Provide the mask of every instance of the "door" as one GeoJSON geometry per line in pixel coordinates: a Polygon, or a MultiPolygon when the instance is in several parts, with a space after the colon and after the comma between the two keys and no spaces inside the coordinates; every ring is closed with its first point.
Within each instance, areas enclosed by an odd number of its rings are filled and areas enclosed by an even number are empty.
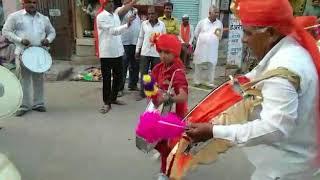
{"type": "Polygon", "coordinates": [[[176,18],[181,22],[181,19],[184,14],[188,14],[190,19],[190,24],[191,24],[195,27],[197,24],[199,20],[199,1],[201,0],[171,0],[170,2],[174,3],[173,16],[176,18]]]}
{"type": "Polygon", "coordinates": [[[38,0],[38,8],[39,12],[49,17],[52,24],[56,31],[57,35],[51,47],[50,51],[52,56],[56,59],[69,60],[73,52],[73,33],[72,10],[72,0],[38,0]]]}

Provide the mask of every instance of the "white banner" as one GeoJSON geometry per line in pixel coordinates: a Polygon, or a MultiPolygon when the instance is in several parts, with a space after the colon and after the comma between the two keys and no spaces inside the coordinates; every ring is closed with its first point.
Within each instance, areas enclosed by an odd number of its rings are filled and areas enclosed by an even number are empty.
{"type": "Polygon", "coordinates": [[[243,46],[242,42],[243,32],[242,25],[241,25],[239,20],[232,14],[230,14],[229,21],[229,30],[228,49],[227,64],[230,65],[236,65],[241,68],[242,60],[243,46]]]}

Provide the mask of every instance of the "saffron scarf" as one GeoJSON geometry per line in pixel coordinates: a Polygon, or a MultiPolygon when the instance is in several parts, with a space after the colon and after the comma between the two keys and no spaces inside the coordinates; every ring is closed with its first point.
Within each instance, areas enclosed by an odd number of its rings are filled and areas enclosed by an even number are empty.
{"type": "Polygon", "coordinates": [[[182,39],[185,43],[189,43],[190,39],[190,26],[189,24],[185,27],[182,22],[180,29],[181,33],[181,37],[182,39]]]}

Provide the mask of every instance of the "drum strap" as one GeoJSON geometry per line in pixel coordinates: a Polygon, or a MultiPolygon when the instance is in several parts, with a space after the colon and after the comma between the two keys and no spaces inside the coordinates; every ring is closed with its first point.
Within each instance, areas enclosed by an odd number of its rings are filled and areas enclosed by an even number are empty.
{"type": "Polygon", "coordinates": [[[280,67],[273,70],[268,71],[260,77],[250,82],[243,85],[242,88],[244,92],[247,91],[248,91],[258,83],[264,80],[269,79],[275,77],[280,77],[286,79],[294,86],[297,91],[300,89],[300,77],[295,73],[287,69],[287,68],[280,67]]]}

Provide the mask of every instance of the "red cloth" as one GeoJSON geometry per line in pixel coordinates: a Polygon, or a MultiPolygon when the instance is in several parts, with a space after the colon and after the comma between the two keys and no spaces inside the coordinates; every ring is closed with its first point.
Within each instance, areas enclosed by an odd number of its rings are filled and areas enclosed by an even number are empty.
{"type": "MultiPolygon", "coordinates": [[[[173,61],[170,65],[165,64],[162,62],[155,66],[153,70],[152,71],[152,76],[155,80],[159,87],[161,89],[166,91],[168,88],[172,77],[174,73],[176,71],[173,81],[172,86],[175,92],[175,94],[179,94],[180,89],[183,89],[187,94],[188,92],[188,84],[183,64],[179,57],[180,55],[181,48],[181,44],[177,37],[173,35],[169,35],[165,34],[166,35],[161,35],[158,39],[156,43],[157,51],[168,51],[172,53],[176,56],[173,61]],[[175,70],[181,69],[178,71],[175,70]]],[[[181,117],[185,116],[187,112],[187,102],[183,102],[185,103],[177,103],[176,106],[176,114],[181,117]]]]}
{"type": "MultiPolygon", "coordinates": [[[[162,62],[155,66],[152,72],[152,76],[158,85],[159,88],[165,91],[168,90],[169,85],[173,75],[176,71],[173,81],[172,86],[174,90],[175,94],[179,94],[180,89],[183,89],[188,95],[188,84],[185,72],[184,71],[184,66],[182,62],[179,57],[181,50],[181,44],[177,37],[173,35],[163,34],[165,35],[161,35],[155,40],[156,48],[158,52],[162,51],[166,51],[170,52],[175,55],[172,64],[165,64],[162,62]]],[[[159,142],[156,147],[161,155],[161,172],[164,173],[166,172],[167,162],[167,158],[172,149],[178,140],[176,138],[175,140],[165,141],[159,142]]],[[[182,118],[186,115],[188,110],[188,106],[187,101],[183,103],[176,103],[176,114],[182,118]]]]}
{"type": "MultiPolygon", "coordinates": [[[[218,115],[243,99],[243,96],[236,91],[234,89],[233,85],[228,82],[213,91],[194,108],[188,116],[188,122],[195,123],[204,123],[208,122],[218,115]]],[[[245,84],[249,82],[250,81],[247,77],[243,76],[239,76],[235,78],[237,79],[237,81],[241,84],[245,84]]]]}
{"type": "Polygon", "coordinates": [[[307,28],[309,29],[305,29],[317,40],[319,39],[319,36],[318,27],[309,28],[307,27],[310,27],[318,24],[317,21],[317,17],[315,16],[298,16],[295,21],[304,28],[307,28]]]}
{"type": "Polygon", "coordinates": [[[299,16],[295,17],[296,20],[295,21],[300,25],[305,28],[311,26],[316,25],[317,23],[317,17],[315,16],[299,16]]]}
{"type": "MultiPolygon", "coordinates": [[[[301,23],[294,18],[292,8],[288,0],[238,0],[238,6],[237,10],[241,21],[244,26],[260,26],[264,27],[271,26],[275,28],[284,35],[291,35],[310,53],[319,76],[320,78],[320,54],[315,40],[303,27],[301,23]]],[[[319,114],[318,116],[317,126],[318,128],[318,142],[320,146],[320,125],[319,114]]],[[[320,110],[319,107],[320,95],[317,96],[318,102],[317,109],[318,115],[320,110]]],[[[320,148],[318,148],[318,156],[317,160],[320,164],[320,148]]]]}
{"type": "Polygon", "coordinates": [[[101,6],[97,12],[97,13],[94,20],[94,32],[95,44],[95,48],[96,56],[99,57],[100,57],[99,54],[99,44],[98,29],[96,19],[99,14],[105,9],[105,7],[109,1],[110,0],[99,0],[101,5],[101,6]]]}
{"type": "Polygon", "coordinates": [[[158,52],[163,51],[168,51],[172,53],[177,57],[179,57],[181,52],[181,44],[179,40],[175,35],[164,34],[159,36],[156,42],[156,48],[158,52]]]}
{"type": "Polygon", "coordinates": [[[226,83],[218,89],[214,91],[206,97],[206,99],[199,104],[192,112],[188,117],[188,122],[195,123],[206,123],[210,121],[213,117],[215,117],[233,105],[239,102],[243,99],[242,95],[234,91],[233,86],[232,84],[226,83]]]}
{"type": "MultiPolygon", "coordinates": [[[[179,64],[175,62],[171,65],[167,66],[163,63],[156,65],[152,71],[152,75],[157,83],[160,89],[164,90],[164,91],[168,90],[169,84],[174,72],[176,72],[174,77],[173,80],[172,87],[174,90],[175,94],[179,94],[180,89],[183,89],[187,94],[188,92],[188,84],[186,76],[184,70],[184,66],[179,65],[179,64]],[[181,69],[182,70],[175,71],[179,69],[181,69]]],[[[187,102],[183,102],[185,103],[176,103],[176,113],[178,116],[183,118],[186,114],[188,109],[187,108],[187,102]]]]}

